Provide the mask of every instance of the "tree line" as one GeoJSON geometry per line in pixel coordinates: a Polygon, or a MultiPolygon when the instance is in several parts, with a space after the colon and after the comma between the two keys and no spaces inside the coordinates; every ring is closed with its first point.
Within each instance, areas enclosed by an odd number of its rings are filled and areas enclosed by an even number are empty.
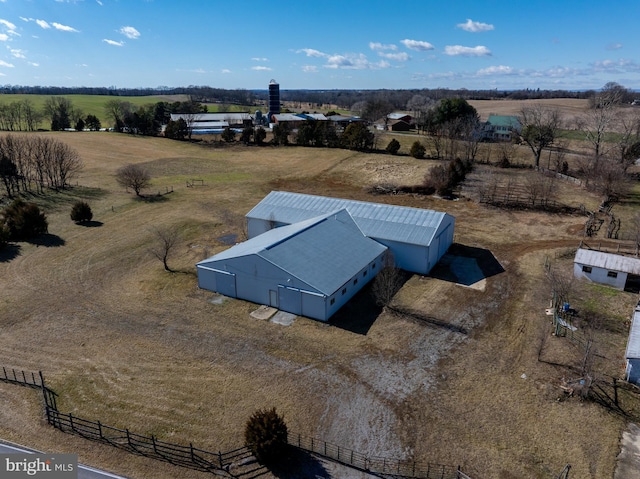
{"type": "Polygon", "coordinates": [[[55,139],[37,136],[27,136],[7,135],[0,138],[0,184],[8,198],[13,198],[22,193],[32,193],[39,194],[48,189],[60,190],[68,186],[71,179],[77,175],[82,168],[82,162],[77,152],[66,144],[55,139]]]}
{"type": "MultiPolygon", "coordinates": [[[[360,90],[312,90],[298,89],[294,90],[284,89],[280,90],[281,101],[320,106],[330,104],[348,110],[353,104],[372,99],[380,99],[391,103],[395,109],[402,109],[413,96],[418,95],[438,101],[444,98],[462,98],[468,100],[482,100],[505,99],[517,100],[561,98],[588,99],[595,96],[597,90],[573,91],[568,90],[526,89],[512,90],[480,89],[474,90],[441,88],[425,89],[400,89],[396,90],[384,89],[360,90]]],[[[74,94],[111,96],[115,97],[130,96],[174,95],[187,95],[190,101],[208,103],[233,104],[251,106],[267,101],[269,97],[268,89],[226,89],[202,86],[138,88],[92,87],[66,87],[44,86],[0,85],[0,94],[70,95],[74,94]]],[[[626,102],[631,101],[637,96],[628,89],[626,102]]]]}

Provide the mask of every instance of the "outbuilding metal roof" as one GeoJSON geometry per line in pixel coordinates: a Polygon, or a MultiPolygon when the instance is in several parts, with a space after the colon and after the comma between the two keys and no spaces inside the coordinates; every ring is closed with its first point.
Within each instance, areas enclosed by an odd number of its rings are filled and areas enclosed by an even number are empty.
{"type": "Polygon", "coordinates": [[[640,259],[611,253],[585,249],[578,249],[575,256],[574,263],[600,268],[612,271],[628,273],[636,275],[640,275],[640,259]]]}
{"type": "Polygon", "coordinates": [[[626,359],[640,359],[640,313],[639,308],[636,308],[633,317],[632,323],[629,334],[626,352],[626,359]]]}
{"type": "Polygon", "coordinates": [[[270,262],[292,276],[297,278],[327,295],[331,295],[346,283],[365,266],[387,250],[385,246],[364,236],[347,210],[342,209],[290,225],[274,229],[230,248],[208,259],[202,261],[197,265],[208,266],[217,262],[252,255],[256,255],[270,262]]]}
{"type": "Polygon", "coordinates": [[[420,245],[429,245],[441,224],[448,217],[446,213],[423,209],[319,196],[287,192],[272,191],[247,214],[247,218],[254,218],[288,224],[299,222],[319,215],[344,208],[349,212],[358,226],[367,237],[420,245]]]}

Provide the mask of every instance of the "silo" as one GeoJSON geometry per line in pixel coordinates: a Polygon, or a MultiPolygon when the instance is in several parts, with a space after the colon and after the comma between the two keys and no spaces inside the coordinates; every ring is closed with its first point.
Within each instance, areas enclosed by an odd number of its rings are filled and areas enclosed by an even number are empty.
{"type": "Polygon", "coordinates": [[[280,98],[279,85],[276,81],[272,79],[269,84],[269,120],[272,114],[280,114],[280,98]]]}

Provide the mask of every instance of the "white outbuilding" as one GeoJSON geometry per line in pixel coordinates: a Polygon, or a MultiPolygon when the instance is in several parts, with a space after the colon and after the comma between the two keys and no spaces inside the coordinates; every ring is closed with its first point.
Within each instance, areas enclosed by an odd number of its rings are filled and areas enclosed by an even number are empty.
{"type": "Polygon", "coordinates": [[[598,283],[608,285],[621,290],[638,290],[638,285],[640,285],[640,258],[638,258],[594,250],[579,248],[576,253],[574,260],[574,276],[577,278],[583,278],[598,283]]]}
{"type": "Polygon", "coordinates": [[[388,247],[392,253],[396,266],[407,271],[425,275],[429,272],[446,252],[453,242],[455,218],[447,213],[424,209],[303,194],[278,191],[272,191],[246,215],[249,238],[254,238],[272,229],[306,220],[341,209],[346,209],[365,236],[374,240],[388,247]]]}
{"type": "Polygon", "coordinates": [[[626,372],[625,376],[627,381],[640,386],[640,303],[635,309],[629,334],[628,339],[625,357],[626,359],[626,372]]]}

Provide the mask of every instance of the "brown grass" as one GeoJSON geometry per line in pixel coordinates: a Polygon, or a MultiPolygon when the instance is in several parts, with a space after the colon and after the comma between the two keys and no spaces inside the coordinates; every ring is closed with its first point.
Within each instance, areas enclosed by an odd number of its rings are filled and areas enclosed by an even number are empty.
{"type": "MultiPolygon", "coordinates": [[[[549,292],[542,279],[544,257],[559,249],[578,245],[583,218],[485,208],[464,198],[455,202],[410,195],[372,197],[365,190],[375,182],[417,183],[434,162],[341,150],[241,147],[221,148],[105,133],[54,134],[78,150],[86,165],[75,189],[38,200],[47,209],[50,233],[58,238],[58,247],[23,243],[0,263],[0,365],[42,372],[59,396],[61,410],[160,438],[213,450],[239,447],[245,421],[256,408],[277,406],[292,431],[315,436],[368,454],[460,465],[482,478],[547,477],[571,462],[576,477],[611,478],[623,421],[590,403],[573,400],[559,402],[558,382],[565,371],[537,361],[540,339],[552,331],[543,313],[549,292]],[[445,210],[456,217],[456,243],[489,249],[507,271],[488,279],[483,292],[433,278],[411,277],[398,297],[398,304],[465,327],[469,335],[382,313],[364,335],[299,317],[290,328],[252,319],[248,313],[258,306],[233,299],[213,305],[211,293],[197,289],[194,263],[225,248],[217,238],[230,233],[243,234],[237,220],[273,188],[445,210]],[[113,176],[118,167],[128,163],[143,163],[155,178],[149,192],[175,190],[155,201],[141,201],[118,187],[113,176]],[[184,240],[169,262],[182,273],[168,274],[147,251],[153,240],[152,228],[161,225],[181,225],[184,240]],[[94,212],[95,227],[76,226],[69,218],[70,205],[78,196],[88,200],[94,212]],[[202,179],[205,186],[185,187],[190,179],[202,179]]],[[[0,384],[0,395],[6,403],[0,423],[0,437],[50,451],[79,452],[81,461],[140,478],[164,475],[166,466],[59,433],[44,425],[35,391],[0,384]]],[[[584,191],[561,185],[566,201],[598,201],[584,191]]],[[[195,472],[170,471],[171,477],[199,477],[195,472]]],[[[619,331],[616,345],[620,345],[626,331],[619,331]]]]}

